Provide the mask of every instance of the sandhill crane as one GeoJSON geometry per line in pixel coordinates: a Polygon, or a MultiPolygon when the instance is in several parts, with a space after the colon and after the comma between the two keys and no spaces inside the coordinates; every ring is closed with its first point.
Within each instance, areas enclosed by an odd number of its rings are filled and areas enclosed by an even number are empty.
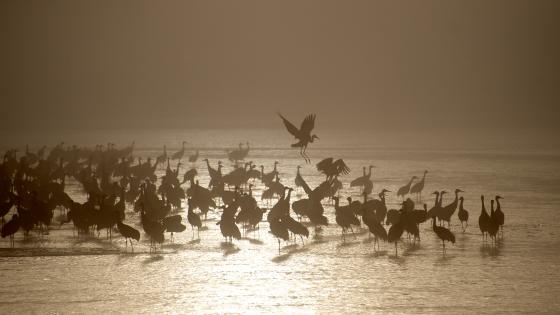
{"type": "Polygon", "coordinates": [[[447,191],[436,191],[432,193],[432,194],[436,195],[434,205],[428,212],[428,218],[434,218],[438,217],[440,212],[442,208],[442,202],[443,194],[447,193],[445,192],[447,191]]]}
{"type": "Polygon", "coordinates": [[[125,239],[125,250],[127,246],[129,241],[130,241],[132,251],[134,251],[132,241],[132,239],[139,241],[140,237],[140,232],[134,228],[128,225],[123,223],[122,220],[118,219],[117,222],[117,228],[119,232],[125,239]]]}
{"type": "Polygon", "coordinates": [[[263,165],[259,166],[261,167],[261,176],[262,174],[261,180],[265,185],[265,186],[269,187],[270,185],[279,174],[277,170],[277,165],[280,163],[277,161],[275,161],[273,171],[266,173],[264,171],[264,167],[263,165]]]}
{"type": "Polygon", "coordinates": [[[427,204],[424,203],[423,205],[423,209],[421,210],[415,209],[412,213],[412,215],[417,226],[422,223],[426,221],[428,218],[427,204]]]}
{"type": "Polygon", "coordinates": [[[188,160],[190,163],[194,163],[198,160],[199,156],[199,151],[200,150],[196,149],[195,153],[189,156],[188,160]]]}
{"type": "Polygon", "coordinates": [[[290,232],[294,234],[294,241],[298,235],[299,235],[302,241],[302,246],[304,243],[303,237],[304,235],[307,239],[309,236],[309,230],[301,223],[297,221],[290,216],[289,210],[288,208],[288,213],[281,218],[283,219],[281,219],[285,224],[287,228],[290,232]]]}
{"type": "Polygon", "coordinates": [[[306,163],[310,163],[310,158],[306,155],[306,150],[309,143],[313,143],[315,139],[319,139],[319,137],[315,135],[311,135],[311,131],[313,130],[315,122],[316,114],[310,114],[303,120],[299,129],[290,122],[280,114],[278,113],[284,124],[289,133],[293,135],[298,141],[298,142],[291,145],[291,147],[300,147],[300,155],[305,159],[306,163]]]}
{"type": "Polygon", "coordinates": [[[321,160],[316,166],[318,171],[322,173],[326,176],[326,180],[332,180],[341,175],[346,175],[350,173],[350,170],[341,158],[335,161],[332,157],[321,160]]]}
{"type": "Polygon", "coordinates": [[[461,192],[465,192],[460,189],[456,189],[455,192],[455,197],[454,201],[442,208],[439,212],[437,217],[440,221],[444,221],[448,223],[448,228],[450,225],[450,220],[452,216],[455,212],[457,208],[458,204],[458,194],[461,192]]]}
{"type": "Polygon", "coordinates": [[[400,197],[404,198],[409,192],[410,190],[410,188],[414,180],[418,178],[416,176],[412,176],[411,180],[405,185],[399,188],[397,192],[397,196],[400,197]]]}
{"type": "Polygon", "coordinates": [[[387,242],[387,232],[381,223],[378,221],[373,212],[367,210],[366,208],[362,207],[361,209],[362,215],[362,219],[365,225],[368,226],[369,232],[374,235],[374,250],[377,242],[377,249],[379,249],[379,238],[387,242]]]}
{"type": "Polygon", "coordinates": [[[366,167],[363,167],[363,175],[351,181],[350,186],[351,187],[362,187],[362,191],[363,189],[364,191],[366,186],[371,183],[371,179],[372,169],[376,166],[370,165],[369,166],[369,173],[368,171],[367,175],[365,171],[366,167]]]}
{"type": "Polygon", "coordinates": [[[490,217],[487,212],[485,206],[484,200],[484,196],[482,194],[481,199],[481,205],[482,203],[481,209],[481,213],[479,217],[479,227],[482,234],[483,240],[483,241],[486,240],[489,227],[490,223],[490,217]]]}
{"type": "Polygon", "coordinates": [[[146,215],[143,210],[141,213],[141,220],[142,226],[145,232],[150,238],[151,242],[150,246],[150,250],[157,250],[156,242],[162,244],[164,241],[164,235],[165,227],[159,222],[150,218],[146,215]]]}
{"type": "Polygon", "coordinates": [[[194,229],[195,225],[197,227],[198,237],[200,238],[199,232],[202,225],[201,219],[199,215],[195,213],[194,213],[190,197],[187,202],[188,206],[188,210],[187,219],[192,228],[193,236],[194,238],[194,229]]]}
{"type": "Polygon", "coordinates": [[[8,221],[5,225],[4,224],[1,230],[1,234],[2,238],[7,237],[5,236],[10,236],[10,246],[13,248],[15,244],[14,236],[17,231],[19,230],[20,226],[20,219],[18,215],[19,214],[14,214],[11,219],[12,220],[8,221]]]}
{"type": "Polygon", "coordinates": [[[215,225],[219,225],[221,233],[225,237],[227,242],[229,236],[230,242],[234,238],[238,240],[242,237],[239,229],[235,223],[235,213],[237,210],[237,205],[233,206],[222,206],[223,211],[220,220],[215,225]]]}
{"type": "Polygon", "coordinates": [[[502,236],[503,236],[503,228],[505,217],[505,216],[501,209],[500,199],[504,199],[499,195],[495,197],[496,203],[497,204],[496,207],[495,216],[497,224],[499,225],[502,236]]]}
{"type": "Polygon", "coordinates": [[[436,219],[432,217],[432,226],[433,230],[441,241],[442,241],[442,246],[443,254],[446,251],[445,244],[446,241],[449,241],[454,244],[455,242],[455,236],[451,231],[444,227],[436,225],[436,219]]]}
{"type": "Polygon", "coordinates": [[[301,175],[300,171],[301,167],[299,164],[297,167],[297,171],[296,176],[294,180],[295,186],[299,188],[302,188],[305,183],[305,182],[302,176],[301,175]]]}
{"type": "Polygon", "coordinates": [[[398,256],[398,248],[397,244],[403,234],[405,225],[404,224],[404,220],[399,220],[398,222],[392,225],[389,229],[387,239],[389,243],[395,242],[395,256],[398,256]]]}
{"type": "Polygon", "coordinates": [[[278,244],[278,252],[280,255],[280,239],[287,241],[289,240],[289,231],[287,225],[283,219],[279,217],[276,217],[269,222],[270,233],[277,238],[278,244]]]}
{"type": "Polygon", "coordinates": [[[461,197],[459,199],[460,201],[459,206],[458,217],[461,223],[463,233],[468,225],[468,221],[469,215],[468,211],[464,209],[463,205],[464,199],[465,198],[461,197]]]}
{"type": "Polygon", "coordinates": [[[182,148],[178,151],[174,153],[171,157],[172,160],[181,160],[183,158],[185,151],[185,144],[188,142],[184,141],[182,143],[182,148]]]}
{"type": "Polygon", "coordinates": [[[411,187],[410,192],[412,194],[416,194],[416,198],[418,201],[421,200],[421,194],[423,190],[425,185],[425,181],[426,175],[428,172],[429,171],[425,170],[423,175],[422,179],[411,187]]]}
{"type": "Polygon", "coordinates": [[[494,200],[491,200],[491,209],[490,218],[488,226],[488,234],[489,234],[494,245],[496,244],[496,235],[499,229],[499,227],[495,213],[494,206],[494,200]]]}
{"type": "Polygon", "coordinates": [[[162,155],[158,156],[156,159],[156,165],[158,164],[165,163],[163,162],[167,161],[168,157],[166,146],[165,144],[163,147],[163,151],[162,155]]]}
{"type": "Polygon", "coordinates": [[[361,221],[357,218],[352,210],[349,205],[345,206],[339,206],[339,197],[332,197],[335,202],[334,209],[335,207],[335,218],[338,225],[342,228],[342,232],[341,236],[345,241],[345,235],[347,230],[350,229],[354,235],[351,225],[359,226],[361,221]]]}
{"type": "Polygon", "coordinates": [[[163,219],[163,226],[165,227],[165,231],[171,233],[170,241],[173,242],[174,240],[174,233],[179,233],[185,231],[186,227],[186,226],[181,223],[182,219],[183,218],[179,215],[171,215],[173,216],[168,216],[163,219]]]}

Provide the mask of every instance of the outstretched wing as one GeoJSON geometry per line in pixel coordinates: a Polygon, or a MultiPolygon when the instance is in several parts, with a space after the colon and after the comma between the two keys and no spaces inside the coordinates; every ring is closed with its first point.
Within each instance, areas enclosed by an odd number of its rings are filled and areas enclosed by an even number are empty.
{"type": "Polygon", "coordinates": [[[316,115],[314,114],[310,114],[303,120],[301,125],[300,132],[305,135],[310,134],[311,131],[314,127],[315,119],[316,115]]]}
{"type": "Polygon", "coordinates": [[[350,170],[347,165],[346,165],[342,159],[338,159],[335,163],[335,167],[337,171],[338,174],[346,175],[349,174],[350,170]]]}
{"type": "Polygon", "coordinates": [[[329,169],[333,162],[333,158],[332,157],[324,159],[318,163],[317,164],[316,166],[318,171],[325,173],[329,169]]]}
{"type": "Polygon", "coordinates": [[[287,129],[294,137],[298,138],[300,131],[295,126],[279,113],[278,114],[281,119],[282,119],[284,124],[287,129]]]}

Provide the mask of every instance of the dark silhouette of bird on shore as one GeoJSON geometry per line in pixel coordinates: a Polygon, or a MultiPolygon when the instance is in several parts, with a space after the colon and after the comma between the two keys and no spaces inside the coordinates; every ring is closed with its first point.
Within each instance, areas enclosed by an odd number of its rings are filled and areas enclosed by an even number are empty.
{"type": "MultiPolygon", "coordinates": [[[[134,228],[128,225],[123,223],[121,219],[117,219],[117,228],[119,232],[125,239],[125,248],[127,247],[129,240],[130,242],[132,251],[134,251],[133,245],[132,243],[132,239],[139,241],[140,239],[140,232],[134,228]]],[[[118,212],[117,214],[117,218],[118,216],[118,212]]]]}
{"type": "Polygon", "coordinates": [[[459,201],[460,201],[459,206],[458,217],[461,223],[463,233],[464,231],[465,233],[466,228],[468,225],[469,214],[467,210],[465,210],[463,206],[464,198],[460,196],[459,201]]]}
{"type": "Polygon", "coordinates": [[[10,238],[10,246],[13,248],[15,244],[14,236],[17,231],[19,230],[20,226],[20,219],[18,215],[19,214],[14,214],[11,219],[10,221],[9,221],[3,226],[1,230],[1,235],[3,239],[7,236],[11,237],[10,238]]]}
{"type": "Polygon", "coordinates": [[[446,250],[445,243],[447,241],[448,241],[454,244],[455,242],[455,235],[448,229],[444,227],[436,225],[436,219],[432,217],[432,226],[433,230],[441,241],[442,241],[442,249],[444,254],[446,250]]]}
{"type": "Polygon", "coordinates": [[[485,206],[484,200],[484,196],[482,194],[481,199],[481,213],[479,217],[479,227],[482,234],[483,240],[484,241],[488,240],[487,239],[487,233],[489,228],[490,222],[490,217],[487,212],[485,206]]]}
{"type": "Polygon", "coordinates": [[[200,217],[198,214],[194,213],[191,200],[189,197],[187,204],[188,202],[188,210],[187,219],[192,228],[193,234],[193,238],[194,236],[194,229],[195,225],[197,228],[198,236],[200,239],[200,235],[199,233],[202,226],[202,222],[200,217]]]}
{"type": "Polygon", "coordinates": [[[419,201],[420,201],[422,197],[421,194],[423,190],[425,185],[425,181],[426,175],[428,172],[426,169],[424,172],[423,178],[420,181],[416,183],[411,187],[410,192],[412,194],[416,194],[416,200],[419,201]]]}
{"type": "Polygon", "coordinates": [[[306,163],[310,163],[310,159],[306,152],[307,147],[309,143],[313,143],[315,139],[319,139],[319,137],[315,135],[311,135],[311,131],[314,129],[316,114],[311,114],[305,117],[305,119],[303,120],[299,129],[295,126],[279,113],[278,114],[284,124],[289,133],[293,135],[298,141],[298,142],[291,145],[291,147],[300,147],[300,155],[305,159],[306,163]]]}
{"type": "Polygon", "coordinates": [[[496,203],[496,208],[495,215],[496,221],[498,225],[500,228],[500,232],[502,235],[503,238],[503,226],[504,224],[505,216],[501,209],[500,199],[504,199],[499,195],[495,197],[496,203]]]}
{"type": "Polygon", "coordinates": [[[418,178],[416,176],[412,176],[412,177],[409,182],[405,185],[399,188],[397,192],[397,196],[404,198],[410,192],[411,186],[414,180],[418,178]]]}

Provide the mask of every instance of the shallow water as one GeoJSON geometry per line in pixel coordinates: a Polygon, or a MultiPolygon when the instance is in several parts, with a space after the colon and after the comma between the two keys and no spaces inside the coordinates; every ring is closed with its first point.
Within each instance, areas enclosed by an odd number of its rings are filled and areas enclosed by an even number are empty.
{"type": "MultiPolygon", "coordinates": [[[[362,174],[361,166],[373,164],[374,193],[386,188],[394,192],[413,175],[421,176],[424,169],[429,170],[423,197],[430,207],[433,203],[432,190],[463,188],[466,208],[470,213],[470,225],[463,234],[455,214],[451,224],[458,241],[453,245],[449,244],[445,256],[428,223],[421,226],[421,244],[414,245],[403,238],[396,258],[393,244],[381,243],[381,251],[375,252],[366,232],[360,231],[343,241],[334,220],[334,208],[325,200],[327,215],[331,223],[319,236],[305,240],[305,245],[284,242],[279,255],[277,241],[269,235],[267,223],[232,245],[225,244],[216,224],[217,213],[210,214],[199,239],[189,230],[175,235],[174,243],[167,241],[159,253],[150,255],[145,237],[135,244],[133,255],[116,232],[112,240],[91,237],[85,239],[74,236],[71,225],[53,224],[48,235],[41,237],[34,234],[27,241],[18,233],[15,249],[10,249],[7,239],[0,240],[0,312],[71,313],[97,312],[264,313],[445,313],[557,313],[560,309],[560,257],[560,155],[554,152],[531,152],[514,149],[439,149],[407,144],[399,147],[360,138],[350,140],[342,134],[324,135],[309,153],[314,163],[325,157],[344,158],[353,172],[341,179],[345,185],[342,195],[358,198],[359,191],[348,187],[349,181],[362,174]],[[496,194],[503,196],[502,207],[506,217],[504,237],[495,248],[483,245],[478,228],[481,194],[485,194],[488,200],[496,194]]],[[[179,131],[175,130],[148,134],[96,132],[64,135],[66,142],[88,145],[113,140],[122,146],[136,138],[138,156],[160,155],[162,144],[167,143],[172,153],[183,139],[201,148],[201,157],[209,157],[213,166],[220,159],[225,162],[225,148],[236,147],[239,141],[249,140],[253,147],[248,158],[269,171],[277,159],[282,183],[292,186],[297,164],[303,164],[296,151],[288,148],[290,140],[283,131],[268,130],[257,133],[245,131],[179,131]]],[[[35,147],[43,143],[54,144],[62,135],[29,134],[19,141],[35,147]]],[[[323,179],[310,164],[302,168],[302,174],[312,188],[323,179]]],[[[138,215],[129,210],[126,221],[140,229],[138,215]]],[[[207,183],[206,166],[200,161],[197,166],[202,184],[207,183]]],[[[76,199],[81,198],[78,186],[70,180],[67,189],[76,199]]],[[[398,208],[395,193],[388,195],[388,208],[398,208]]],[[[262,185],[256,181],[255,196],[260,197],[262,185]]],[[[446,195],[444,203],[451,202],[452,196],[446,195]]],[[[297,200],[299,194],[295,191],[291,201],[297,200]]],[[[224,173],[232,168],[227,161],[224,173]]]]}

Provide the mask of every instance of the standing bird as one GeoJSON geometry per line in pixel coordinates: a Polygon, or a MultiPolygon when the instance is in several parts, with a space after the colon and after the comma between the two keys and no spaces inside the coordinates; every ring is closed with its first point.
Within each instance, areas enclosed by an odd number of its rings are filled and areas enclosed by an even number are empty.
{"type": "Polygon", "coordinates": [[[460,201],[458,215],[458,217],[461,223],[463,233],[468,225],[468,221],[469,215],[468,211],[464,209],[463,205],[464,199],[465,198],[461,197],[459,199],[460,201]]]}
{"type": "Polygon", "coordinates": [[[132,239],[139,241],[140,237],[140,232],[134,228],[128,225],[123,223],[118,214],[119,213],[116,213],[117,219],[117,228],[120,234],[124,237],[125,237],[125,250],[127,246],[129,241],[130,241],[132,251],[134,251],[132,243],[132,239]]]}
{"type": "Polygon", "coordinates": [[[486,240],[489,227],[490,223],[490,217],[487,212],[485,206],[484,200],[484,196],[482,194],[481,198],[481,202],[482,204],[481,209],[481,213],[479,217],[479,227],[482,234],[483,240],[484,241],[486,240]]]}
{"type": "Polygon", "coordinates": [[[488,233],[493,241],[493,245],[497,244],[496,243],[496,235],[499,229],[499,227],[495,213],[494,206],[494,200],[491,200],[491,210],[489,223],[488,228],[488,233]]]}
{"type": "Polygon", "coordinates": [[[421,200],[421,194],[423,190],[425,185],[425,181],[426,175],[428,172],[426,169],[424,172],[423,178],[419,182],[415,184],[411,187],[410,192],[412,194],[416,194],[416,198],[418,202],[419,201],[421,200]]]}
{"type": "Polygon", "coordinates": [[[455,198],[453,202],[447,205],[440,210],[437,216],[437,217],[440,221],[440,225],[442,221],[446,221],[448,224],[448,228],[450,225],[450,220],[457,208],[459,199],[458,196],[459,192],[465,192],[459,189],[455,189],[455,198]]]}
{"type": "Polygon", "coordinates": [[[15,233],[19,230],[20,226],[20,220],[18,214],[14,214],[11,219],[11,220],[6,223],[2,228],[1,230],[1,234],[2,238],[7,237],[5,236],[10,236],[10,244],[13,249],[15,242],[14,237],[15,233]]]}
{"type": "Polygon", "coordinates": [[[191,204],[191,200],[189,197],[188,202],[188,210],[187,219],[192,228],[193,234],[193,238],[194,236],[194,228],[196,225],[198,233],[198,237],[200,238],[199,232],[202,225],[201,219],[199,215],[193,212],[193,208],[191,204]]]}
{"type": "Polygon", "coordinates": [[[405,194],[406,196],[410,191],[411,186],[414,180],[418,178],[416,176],[412,176],[411,180],[406,185],[399,188],[397,192],[397,195],[398,197],[402,197],[404,201],[405,194]]]}
{"type": "Polygon", "coordinates": [[[377,249],[379,249],[379,238],[387,242],[387,232],[381,223],[377,219],[374,212],[370,211],[369,212],[367,208],[363,207],[361,208],[362,214],[362,218],[365,225],[368,226],[369,232],[374,235],[374,251],[377,242],[377,249]]]}
{"type": "Polygon", "coordinates": [[[188,159],[190,163],[194,163],[198,160],[199,156],[199,150],[197,149],[193,155],[190,155],[188,159]]]}
{"type": "Polygon", "coordinates": [[[306,150],[309,143],[313,143],[315,139],[320,139],[315,135],[311,135],[311,131],[313,130],[315,122],[316,114],[311,114],[306,117],[301,124],[301,126],[299,129],[296,127],[284,117],[278,113],[284,124],[289,133],[293,135],[298,141],[298,142],[291,145],[291,147],[300,147],[300,155],[305,159],[306,163],[310,163],[310,158],[306,155],[306,150]]]}
{"type": "Polygon", "coordinates": [[[185,151],[185,144],[188,142],[184,141],[182,143],[182,148],[178,151],[174,153],[171,157],[172,160],[181,160],[183,158],[185,151]]]}
{"type": "Polygon", "coordinates": [[[399,220],[398,222],[392,225],[389,229],[387,238],[389,243],[395,242],[395,256],[398,256],[398,252],[397,248],[398,248],[397,244],[401,237],[404,231],[405,224],[404,220],[399,220]]]}
{"type": "Polygon", "coordinates": [[[350,187],[362,187],[362,191],[363,189],[364,191],[366,186],[371,183],[371,179],[372,169],[376,166],[370,165],[369,168],[369,173],[368,171],[367,175],[365,171],[366,167],[363,167],[363,175],[355,179],[350,183],[350,187]]]}
{"type": "Polygon", "coordinates": [[[288,227],[285,221],[278,217],[276,217],[269,222],[270,231],[268,232],[270,233],[276,237],[278,241],[278,252],[280,255],[280,243],[281,243],[280,239],[287,241],[289,240],[289,232],[288,227]]]}
{"type": "Polygon", "coordinates": [[[498,225],[500,228],[501,235],[503,236],[503,226],[505,218],[505,216],[501,209],[500,199],[504,199],[499,195],[495,197],[496,203],[497,204],[495,214],[496,221],[498,225]]]}
{"type": "Polygon", "coordinates": [[[455,242],[455,236],[451,231],[444,227],[436,225],[436,219],[432,217],[432,226],[433,230],[441,241],[442,241],[443,249],[443,251],[444,255],[446,250],[445,247],[445,241],[449,241],[454,244],[455,242]]]}

